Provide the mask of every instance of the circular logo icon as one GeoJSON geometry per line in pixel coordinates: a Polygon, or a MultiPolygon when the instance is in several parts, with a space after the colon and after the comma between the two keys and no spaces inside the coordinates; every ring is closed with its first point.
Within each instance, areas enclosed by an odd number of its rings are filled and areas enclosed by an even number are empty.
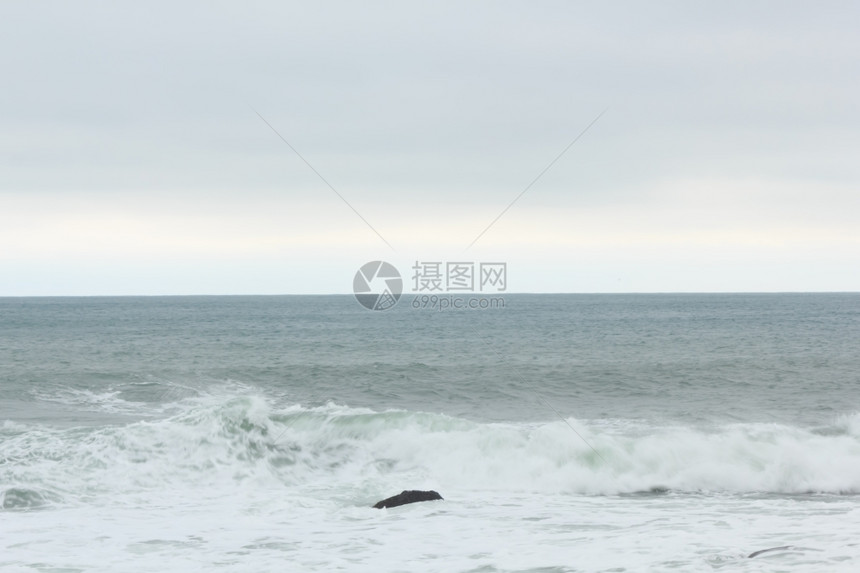
{"type": "Polygon", "coordinates": [[[394,306],[398,301],[402,293],[403,281],[397,269],[389,263],[384,261],[372,261],[365,264],[356,272],[353,283],[354,294],[358,302],[367,309],[374,310],[386,310],[394,306]]]}

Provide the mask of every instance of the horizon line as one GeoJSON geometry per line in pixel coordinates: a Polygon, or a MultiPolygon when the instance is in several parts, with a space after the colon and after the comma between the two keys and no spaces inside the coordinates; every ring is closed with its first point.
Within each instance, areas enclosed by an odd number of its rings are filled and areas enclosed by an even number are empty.
{"type": "MultiPolygon", "coordinates": [[[[501,297],[512,295],[520,296],[525,295],[747,295],[790,294],[860,294],[860,290],[792,290],[758,291],[748,290],[730,291],[606,291],[546,292],[530,291],[486,293],[482,292],[402,293],[401,298],[409,295],[416,296],[427,296],[450,297],[468,296],[501,297]]],[[[355,296],[355,293],[340,293],[219,293],[159,294],[40,294],[8,295],[0,294],[0,299],[49,298],[136,298],[225,297],[266,297],[355,296]]]]}

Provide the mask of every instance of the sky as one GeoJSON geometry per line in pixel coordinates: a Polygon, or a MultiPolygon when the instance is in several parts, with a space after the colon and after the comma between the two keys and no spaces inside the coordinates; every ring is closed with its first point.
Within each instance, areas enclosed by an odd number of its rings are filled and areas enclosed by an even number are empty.
{"type": "Polygon", "coordinates": [[[400,270],[408,290],[412,265],[419,262],[506,262],[509,292],[665,292],[860,291],[860,20],[857,2],[283,2],[2,2],[0,14],[0,296],[350,293],[356,270],[367,261],[388,260],[400,270]]]}

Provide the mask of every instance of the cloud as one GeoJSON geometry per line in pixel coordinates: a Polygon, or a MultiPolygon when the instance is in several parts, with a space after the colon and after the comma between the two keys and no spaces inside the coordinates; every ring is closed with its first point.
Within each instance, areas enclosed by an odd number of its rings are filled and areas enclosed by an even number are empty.
{"type": "MultiPolygon", "coordinates": [[[[340,252],[342,265],[387,249],[253,113],[261,112],[401,252],[452,254],[473,239],[604,107],[610,110],[477,245],[478,251],[540,260],[606,257],[636,267],[629,254],[645,251],[663,290],[673,290],[671,266],[681,252],[711,260],[741,261],[745,252],[788,262],[800,243],[824,258],[838,252],[845,269],[856,261],[860,133],[860,45],[853,25],[860,9],[848,2],[676,5],[476,2],[421,5],[331,2],[309,5],[260,1],[237,7],[207,3],[149,3],[125,7],[106,2],[7,4],[0,15],[0,62],[6,78],[0,98],[0,261],[72,256],[77,262],[158,260],[221,261],[225,277],[242,257],[310,266],[315,256],[340,252]]],[[[540,272],[548,290],[578,289],[564,273],[540,272]]],[[[176,268],[151,271],[171,285],[176,268]]],[[[726,275],[742,284],[745,275],[727,263],[726,275]]],[[[847,272],[833,285],[850,283],[857,276],[847,272]]]]}

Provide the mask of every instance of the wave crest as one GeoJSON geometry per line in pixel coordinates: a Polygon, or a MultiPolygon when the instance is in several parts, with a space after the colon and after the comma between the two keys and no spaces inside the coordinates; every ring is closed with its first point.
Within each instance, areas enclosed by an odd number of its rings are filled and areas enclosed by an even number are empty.
{"type": "Polygon", "coordinates": [[[481,423],[439,414],[403,411],[378,412],[331,404],[313,409],[295,405],[278,411],[261,397],[247,396],[207,403],[195,402],[173,417],[118,426],[61,430],[18,427],[0,446],[0,481],[30,491],[60,491],[67,500],[111,492],[124,495],[145,490],[177,491],[211,486],[235,488],[238,482],[270,487],[354,488],[378,483],[461,491],[476,490],[585,494],[609,494],[663,491],[756,493],[860,493],[860,414],[839,418],[832,427],[815,430],[777,424],[738,424],[709,428],[649,424],[622,420],[582,421],[572,419],[539,424],[481,423]]]}

